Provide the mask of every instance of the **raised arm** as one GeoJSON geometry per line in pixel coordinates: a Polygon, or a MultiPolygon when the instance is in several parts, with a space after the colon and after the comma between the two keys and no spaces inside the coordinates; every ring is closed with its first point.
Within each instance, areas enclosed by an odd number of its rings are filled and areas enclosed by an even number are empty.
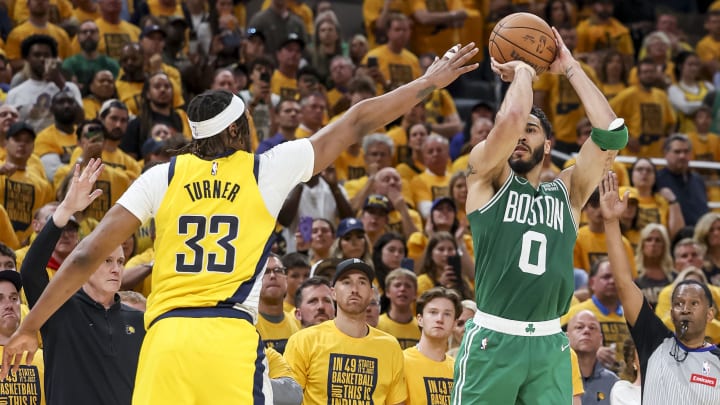
{"type": "Polygon", "coordinates": [[[620,301],[623,306],[625,317],[630,326],[634,326],[643,304],[643,294],[632,279],[630,263],[622,240],[619,219],[627,207],[628,191],[621,201],[618,194],[618,186],[616,174],[609,170],[600,183],[600,205],[605,224],[605,235],[610,266],[617,289],[620,301]]]}
{"type": "Polygon", "coordinates": [[[467,174],[468,197],[465,208],[470,212],[483,206],[494,195],[498,180],[506,178],[509,174],[510,168],[507,161],[513,151],[517,147],[518,141],[525,133],[529,115],[533,104],[533,93],[532,82],[536,75],[535,70],[524,62],[516,61],[499,64],[494,59],[490,62],[494,72],[500,75],[501,80],[510,82],[505,98],[496,115],[495,123],[486,140],[477,144],[470,152],[467,174]]]}
{"type": "Polygon", "coordinates": [[[555,28],[553,30],[558,47],[558,54],[550,69],[552,73],[565,75],[582,102],[589,120],[593,128],[593,133],[591,137],[582,147],[577,157],[575,165],[568,168],[560,175],[570,192],[570,201],[577,215],[602,178],[603,174],[610,169],[618,150],[624,148],[627,142],[627,130],[621,122],[615,121],[617,117],[611,108],[606,98],[584,71],[579,63],[572,55],[555,28]]]}
{"type": "Polygon", "coordinates": [[[315,160],[314,173],[317,174],[333,162],[350,145],[360,141],[361,137],[377,128],[385,125],[399,117],[436,89],[445,87],[462,74],[476,69],[478,64],[465,65],[479,52],[473,42],[461,48],[455,46],[431,65],[423,76],[386,94],[363,101],[353,106],[338,120],[320,130],[310,138],[315,151],[315,160]]]}

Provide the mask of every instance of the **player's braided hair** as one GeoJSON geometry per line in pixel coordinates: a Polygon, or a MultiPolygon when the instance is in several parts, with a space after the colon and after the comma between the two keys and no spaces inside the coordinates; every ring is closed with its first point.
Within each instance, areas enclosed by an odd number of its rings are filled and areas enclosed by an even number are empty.
{"type": "MultiPolygon", "coordinates": [[[[188,106],[187,114],[190,121],[198,122],[207,120],[215,116],[224,110],[231,102],[233,94],[225,90],[209,90],[193,98],[188,106]]],[[[231,145],[233,142],[228,133],[227,129],[225,129],[217,135],[207,138],[199,139],[194,139],[186,145],[171,152],[178,154],[191,153],[203,159],[212,159],[234,149],[231,145]]],[[[238,125],[245,146],[248,151],[250,146],[249,135],[249,125],[245,113],[234,122],[238,125]]]]}

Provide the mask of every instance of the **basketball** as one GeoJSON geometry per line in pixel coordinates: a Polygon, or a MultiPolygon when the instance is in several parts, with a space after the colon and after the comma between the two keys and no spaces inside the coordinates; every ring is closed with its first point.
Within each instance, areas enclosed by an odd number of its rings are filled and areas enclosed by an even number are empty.
{"type": "Polygon", "coordinates": [[[554,35],[550,27],[544,20],[537,16],[529,13],[515,13],[505,17],[496,24],[489,38],[489,55],[501,64],[514,60],[521,60],[535,69],[538,75],[546,71],[555,58],[557,49],[554,35]]]}

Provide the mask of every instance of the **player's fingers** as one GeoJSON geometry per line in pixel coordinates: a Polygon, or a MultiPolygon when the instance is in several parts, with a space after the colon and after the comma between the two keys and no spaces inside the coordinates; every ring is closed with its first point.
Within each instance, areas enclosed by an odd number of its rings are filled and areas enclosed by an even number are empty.
{"type": "Polygon", "coordinates": [[[473,64],[461,67],[459,70],[460,70],[460,74],[463,74],[474,70],[478,68],[479,67],[479,63],[475,63],[473,64]]]}
{"type": "Polygon", "coordinates": [[[10,361],[11,356],[10,352],[6,350],[3,354],[2,359],[2,363],[0,366],[0,381],[5,380],[8,374],[9,369],[11,364],[11,359],[10,361]]]}
{"type": "Polygon", "coordinates": [[[91,203],[101,196],[103,193],[104,192],[100,189],[97,189],[93,191],[89,196],[90,203],[91,203]]]}
{"type": "Polygon", "coordinates": [[[460,53],[459,53],[455,55],[455,59],[452,61],[453,65],[458,66],[463,66],[469,61],[479,52],[479,48],[470,48],[466,51],[468,52],[460,53]]]}
{"type": "Polygon", "coordinates": [[[13,355],[13,360],[12,370],[11,372],[15,374],[16,373],[19,371],[20,364],[22,357],[22,353],[18,353],[13,355]]]}
{"type": "Polygon", "coordinates": [[[27,365],[31,365],[34,358],[35,352],[31,351],[28,351],[25,364],[27,365]]]}

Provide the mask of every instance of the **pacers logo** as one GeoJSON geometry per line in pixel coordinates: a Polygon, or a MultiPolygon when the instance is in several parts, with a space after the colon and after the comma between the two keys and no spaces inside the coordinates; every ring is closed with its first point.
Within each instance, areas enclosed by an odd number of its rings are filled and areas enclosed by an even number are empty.
{"type": "Polygon", "coordinates": [[[370,357],[341,354],[336,354],[332,353],[329,359],[328,392],[328,404],[373,404],[372,398],[377,382],[377,359],[370,357]]]}
{"type": "Polygon", "coordinates": [[[445,405],[450,404],[451,395],[453,388],[453,381],[452,379],[436,377],[424,377],[425,390],[426,394],[426,403],[429,405],[445,405]]]}

